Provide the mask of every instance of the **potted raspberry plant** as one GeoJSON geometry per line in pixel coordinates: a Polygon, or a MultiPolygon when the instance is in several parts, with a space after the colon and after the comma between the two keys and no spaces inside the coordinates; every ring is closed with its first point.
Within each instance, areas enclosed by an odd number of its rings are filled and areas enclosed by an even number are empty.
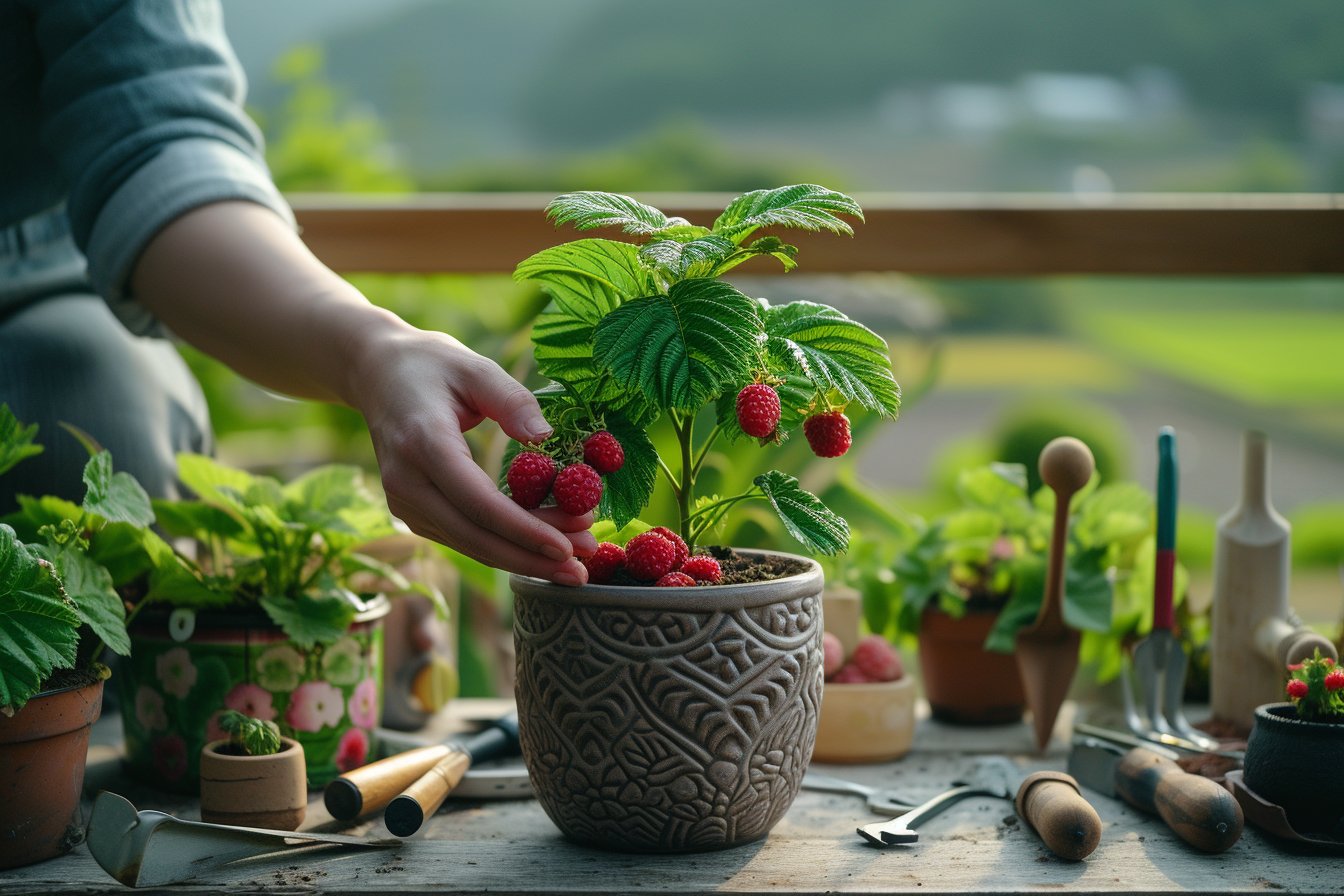
{"type": "Polygon", "coordinates": [[[1262,705],[1255,710],[1253,727],[1246,749],[1244,763],[1244,785],[1258,797],[1282,808],[1297,834],[1315,833],[1344,843],[1344,777],[1337,771],[1344,766],[1344,669],[1331,657],[1322,655],[1318,647],[1312,658],[1287,666],[1286,701],[1262,705]]]}
{"type": "Polygon", "coordinates": [[[561,243],[520,262],[515,277],[538,283],[551,297],[531,332],[538,371],[548,382],[537,394],[555,434],[543,445],[513,446],[502,485],[525,508],[550,500],[572,513],[594,510],[612,534],[587,561],[589,585],[574,589],[513,575],[522,749],[543,807],[565,834],[582,842],[622,849],[669,851],[721,848],[762,838],[790,805],[812,751],[822,681],[821,568],[806,557],[708,544],[727,513],[751,501],[768,503],[786,531],[809,552],[834,555],[848,547],[849,526],[789,474],[770,469],[739,494],[716,494],[703,486],[720,446],[753,439],[764,451],[800,433],[820,457],[838,457],[850,449],[849,412],[862,411],[895,418],[900,396],[883,339],[824,303],[802,301],[779,305],[743,293],[722,277],[757,257],[794,269],[798,249],[767,230],[798,229],[848,235],[863,212],[852,198],[820,186],[805,184],[751,192],[733,199],[710,226],[692,223],[625,196],[589,191],[556,197],[546,211],[555,224],[623,232],[625,239],[595,237],[561,243]],[[659,487],[666,490],[675,514],[660,520],[641,519],[659,487]]]}

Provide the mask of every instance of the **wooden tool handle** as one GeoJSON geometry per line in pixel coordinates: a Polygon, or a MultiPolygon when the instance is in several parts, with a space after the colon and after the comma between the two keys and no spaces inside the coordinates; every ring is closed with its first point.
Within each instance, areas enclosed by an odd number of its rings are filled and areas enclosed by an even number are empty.
{"type": "Polygon", "coordinates": [[[395,797],[455,750],[447,745],[435,745],[406,751],[350,771],[329,782],[324,791],[324,802],[329,813],[337,820],[351,820],[361,815],[381,810],[395,797]]]}
{"type": "Polygon", "coordinates": [[[1231,847],[1239,838],[1244,826],[1244,815],[1238,802],[1230,792],[1211,779],[1184,771],[1175,762],[1152,751],[1139,747],[1131,750],[1117,764],[1115,782],[1117,791],[1126,802],[1143,811],[1158,815],[1179,837],[1198,849],[1211,853],[1220,853],[1231,847]]]}
{"type": "Polygon", "coordinates": [[[1076,780],[1068,774],[1054,771],[1041,771],[1028,776],[1020,785],[1015,801],[1017,812],[1039,835],[1047,847],[1060,858],[1071,861],[1080,861],[1096,849],[1101,838],[1101,821],[1097,812],[1081,794],[1076,780]]]}
{"type": "Polygon", "coordinates": [[[402,837],[410,836],[418,831],[426,818],[434,814],[461,780],[471,764],[471,758],[466,753],[456,752],[445,757],[388,803],[383,820],[390,833],[402,837]]]}

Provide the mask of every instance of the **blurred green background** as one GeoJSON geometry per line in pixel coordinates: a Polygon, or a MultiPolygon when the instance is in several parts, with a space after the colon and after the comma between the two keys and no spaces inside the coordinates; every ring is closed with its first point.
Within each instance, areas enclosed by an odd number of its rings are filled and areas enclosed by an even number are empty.
{"type": "MultiPolygon", "coordinates": [[[[687,0],[672,6],[600,0],[496,0],[490,3],[229,0],[225,20],[251,83],[250,107],[267,136],[269,162],[285,191],[400,194],[441,190],[737,191],[808,180],[849,192],[1021,191],[1070,194],[1095,202],[1116,191],[1344,192],[1344,5],[1330,0],[1134,0],[1121,4],[1096,0],[771,2],[687,0]]],[[[1255,427],[1271,434],[1273,501],[1294,524],[1294,603],[1307,622],[1338,636],[1344,545],[1344,283],[1338,278],[1171,279],[1066,277],[1019,280],[808,276],[806,256],[788,278],[743,278],[743,288],[776,301],[811,297],[839,307],[888,337],[907,402],[899,423],[867,425],[849,458],[821,467],[802,455],[767,460],[830,495],[867,543],[899,538],[903,514],[932,514],[949,505],[956,471],[992,459],[1027,461],[1049,435],[1072,431],[1092,443],[1105,476],[1154,486],[1156,430],[1176,426],[1181,462],[1180,558],[1192,570],[1191,606],[1207,606],[1215,519],[1236,501],[1242,431],[1255,427]]],[[[374,463],[362,422],[346,409],[278,400],[194,352],[189,359],[206,385],[225,460],[283,471],[330,459],[374,463]]],[[[527,327],[542,297],[503,276],[352,276],[364,293],[418,325],[448,330],[526,379],[531,376],[527,327]]],[[[490,634],[499,575],[461,561],[467,584],[463,626],[490,634]]],[[[464,692],[489,693],[499,684],[488,650],[465,636],[464,692]]],[[[773,538],[768,520],[747,516],[726,537],[741,545],[773,538]]],[[[483,426],[472,443],[483,466],[497,465],[503,446],[497,430],[483,426]]],[[[744,445],[722,475],[761,461],[744,445]]]]}

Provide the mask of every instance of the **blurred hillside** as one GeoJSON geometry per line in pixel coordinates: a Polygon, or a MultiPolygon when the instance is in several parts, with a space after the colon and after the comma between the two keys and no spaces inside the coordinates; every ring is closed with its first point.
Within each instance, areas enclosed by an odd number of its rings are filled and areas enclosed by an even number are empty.
{"type": "Polygon", "coordinates": [[[378,118],[402,164],[421,188],[555,189],[572,185],[574,166],[588,163],[615,181],[588,185],[616,189],[731,189],[759,184],[721,182],[778,169],[850,190],[1343,190],[1344,172],[1344,5],[1332,0],[1128,0],[1018,0],[995,4],[976,0],[849,0],[834,4],[748,0],[686,0],[674,6],[602,0],[449,0],[363,4],[293,0],[285,5],[236,0],[226,5],[227,23],[253,84],[252,101],[262,117],[275,113],[284,93],[271,71],[283,43],[309,42],[322,48],[328,80],[349,100],[378,118]],[[631,153],[659,163],[616,171],[631,153]]]}

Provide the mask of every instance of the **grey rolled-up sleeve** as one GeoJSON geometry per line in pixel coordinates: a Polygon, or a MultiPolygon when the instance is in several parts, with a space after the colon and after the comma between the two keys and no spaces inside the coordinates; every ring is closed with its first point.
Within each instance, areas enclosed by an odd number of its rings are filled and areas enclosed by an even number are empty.
{"type": "Polygon", "coordinates": [[[152,330],[154,319],[135,302],[127,284],[138,256],[157,232],[185,212],[211,202],[239,199],[265,205],[293,225],[293,214],[273,183],[264,161],[261,135],[242,107],[246,81],[225,36],[220,6],[210,0],[38,0],[31,6],[45,68],[42,86],[42,141],[56,157],[69,186],[67,206],[75,241],[87,257],[90,282],[133,333],[152,330]]]}

